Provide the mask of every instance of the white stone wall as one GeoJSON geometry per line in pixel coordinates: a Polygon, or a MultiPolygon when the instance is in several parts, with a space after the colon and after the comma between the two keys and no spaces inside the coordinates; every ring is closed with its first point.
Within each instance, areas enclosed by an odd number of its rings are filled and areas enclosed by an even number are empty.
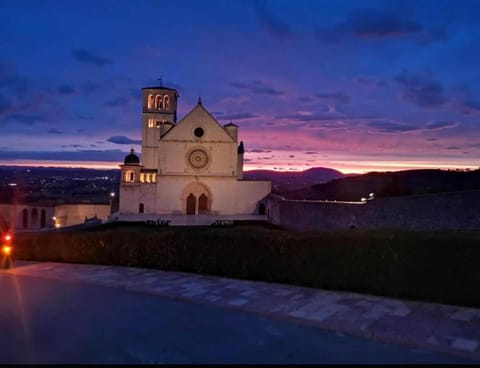
{"type": "Polygon", "coordinates": [[[162,175],[183,175],[210,176],[214,175],[219,176],[226,176],[235,177],[237,172],[237,147],[236,143],[216,142],[189,142],[167,141],[162,143],[159,153],[159,173],[162,175]],[[209,154],[209,162],[205,168],[197,169],[192,168],[188,163],[188,153],[197,148],[202,148],[209,154]]]}
{"type": "Polygon", "coordinates": [[[158,187],[155,183],[146,183],[140,184],[127,184],[122,185],[120,194],[119,211],[121,213],[135,214],[139,213],[139,204],[144,203],[144,213],[155,213],[158,197],[157,193],[158,187]]]}
{"type": "Polygon", "coordinates": [[[189,185],[196,183],[206,188],[207,195],[209,202],[209,211],[214,214],[222,215],[241,214],[254,214],[258,201],[268,195],[271,190],[271,183],[268,181],[239,181],[234,178],[210,177],[203,177],[199,178],[182,176],[177,177],[164,177],[158,182],[158,188],[157,213],[185,213],[186,209],[186,197],[189,193],[189,185]]]}

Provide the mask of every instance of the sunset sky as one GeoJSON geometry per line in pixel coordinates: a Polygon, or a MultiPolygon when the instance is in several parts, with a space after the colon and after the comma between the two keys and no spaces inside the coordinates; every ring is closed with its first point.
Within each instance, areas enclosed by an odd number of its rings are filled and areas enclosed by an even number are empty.
{"type": "Polygon", "coordinates": [[[205,107],[223,124],[233,122],[239,126],[239,139],[244,141],[246,152],[246,168],[265,168],[281,170],[302,170],[311,167],[330,167],[346,173],[421,168],[479,168],[480,162],[480,0],[382,0],[288,0],[255,1],[243,0],[83,0],[51,1],[0,0],[0,164],[35,164],[95,167],[104,166],[117,167],[131,148],[141,152],[141,87],[159,84],[157,78],[162,77],[164,85],[179,90],[179,120],[194,107],[200,95],[205,107]]]}

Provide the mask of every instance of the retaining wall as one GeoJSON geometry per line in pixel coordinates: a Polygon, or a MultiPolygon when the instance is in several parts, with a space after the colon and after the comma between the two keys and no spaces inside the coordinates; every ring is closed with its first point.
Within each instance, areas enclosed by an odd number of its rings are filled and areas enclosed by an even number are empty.
{"type": "Polygon", "coordinates": [[[335,202],[290,200],[274,195],[270,196],[267,200],[269,220],[275,224],[298,230],[336,230],[352,228],[375,229],[394,228],[416,230],[439,229],[480,229],[480,190],[384,198],[370,200],[364,203],[360,202],[335,202]]]}

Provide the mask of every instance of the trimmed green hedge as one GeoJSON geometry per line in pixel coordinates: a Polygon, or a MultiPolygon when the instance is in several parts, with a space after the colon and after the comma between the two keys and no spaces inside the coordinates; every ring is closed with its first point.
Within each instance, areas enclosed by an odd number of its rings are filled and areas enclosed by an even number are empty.
{"type": "Polygon", "coordinates": [[[293,284],[328,289],[344,290],[395,297],[480,307],[480,231],[438,231],[434,232],[392,231],[367,231],[353,230],[341,232],[319,232],[301,233],[250,226],[223,228],[197,227],[187,228],[155,228],[140,225],[87,231],[17,234],[16,254],[18,259],[78,263],[120,265],[209,274],[237,278],[293,284]]]}

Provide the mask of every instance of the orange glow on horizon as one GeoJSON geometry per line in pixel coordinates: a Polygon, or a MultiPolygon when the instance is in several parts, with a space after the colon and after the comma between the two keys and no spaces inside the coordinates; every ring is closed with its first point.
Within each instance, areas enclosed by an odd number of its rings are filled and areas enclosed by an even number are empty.
{"type": "MultiPolygon", "coordinates": [[[[478,169],[478,166],[465,164],[458,164],[440,163],[428,161],[415,160],[395,161],[369,161],[365,160],[361,161],[357,160],[353,161],[341,160],[331,160],[327,162],[318,161],[312,164],[277,163],[259,164],[249,164],[248,162],[244,164],[244,171],[261,170],[270,170],[280,172],[298,172],[318,167],[328,168],[336,170],[346,174],[362,174],[374,171],[382,172],[389,171],[397,171],[421,169],[434,169],[453,170],[457,169],[464,170],[471,170],[478,169]]],[[[8,161],[0,162],[0,165],[7,166],[39,167],[70,168],[104,169],[120,169],[121,162],[97,161],[53,161],[20,160],[16,161],[8,161]]]]}

